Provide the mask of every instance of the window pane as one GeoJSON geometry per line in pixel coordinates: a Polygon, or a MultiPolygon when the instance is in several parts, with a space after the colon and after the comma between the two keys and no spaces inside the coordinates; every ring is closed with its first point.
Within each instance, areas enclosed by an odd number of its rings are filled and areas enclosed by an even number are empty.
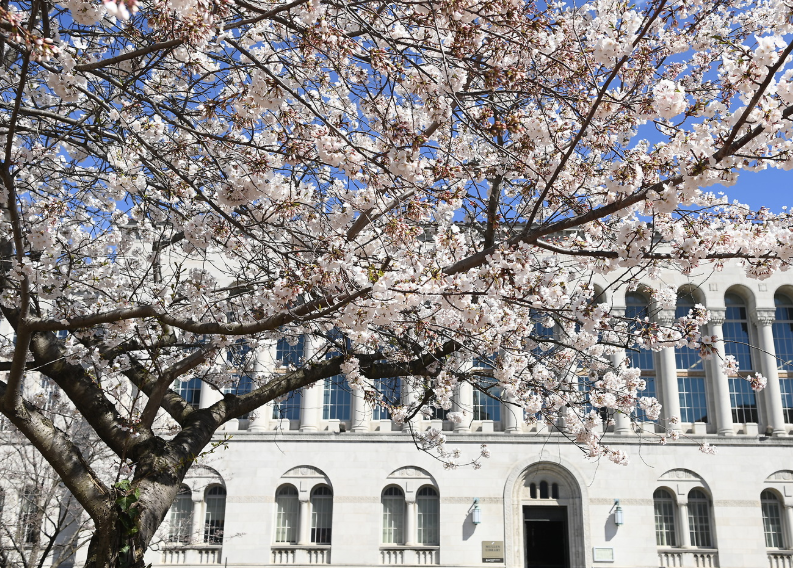
{"type": "Polygon", "coordinates": [[[323,419],[327,420],[332,419],[337,419],[343,421],[349,421],[351,416],[351,395],[345,379],[343,375],[337,375],[324,380],[323,404],[323,419]]]}
{"type": "Polygon", "coordinates": [[[275,541],[278,543],[296,543],[297,539],[297,531],[299,519],[299,506],[297,490],[291,486],[285,486],[278,490],[276,498],[277,519],[276,520],[276,534],[275,541]]]}
{"type": "Polygon", "coordinates": [[[787,378],[779,378],[782,401],[783,413],[785,422],[789,423],[793,423],[793,378],[789,377],[787,378]]]}
{"type": "MultiPolygon", "coordinates": [[[[495,399],[480,390],[475,389],[473,393],[473,420],[484,420],[501,421],[501,404],[500,400],[495,399]]],[[[501,389],[497,387],[497,380],[488,378],[483,378],[479,380],[479,387],[495,396],[501,396],[501,389]]]]}
{"type": "MultiPolygon", "coordinates": [[[[253,381],[251,377],[246,375],[234,375],[235,383],[225,389],[224,388],[224,393],[233,394],[239,396],[250,393],[253,389],[253,381]]],[[[248,419],[250,414],[246,414],[239,417],[241,419],[248,419]]]]}
{"type": "Polygon", "coordinates": [[[749,382],[741,377],[729,377],[730,395],[733,421],[739,423],[743,423],[747,422],[754,423],[758,422],[757,408],[755,392],[752,389],[749,382]]]}
{"type": "Polygon", "coordinates": [[[405,505],[404,495],[400,489],[395,487],[389,487],[384,491],[382,499],[383,511],[383,544],[400,544],[404,543],[404,527],[405,505]]]}
{"type": "Polygon", "coordinates": [[[667,491],[661,490],[657,490],[654,494],[654,507],[655,519],[656,541],[657,546],[676,546],[674,502],[671,496],[667,491]]]}
{"type": "Polygon", "coordinates": [[[200,394],[202,381],[197,376],[186,381],[179,381],[175,389],[182,398],[192,407],[196,409],[199,408],[200,400],[200,394]]]}
{"type": "Polygon", "coordinates": [[[298,420],[300,416],[301,396],[302,390],[297,390],[289,393],[283,401],[273,403],[273,413],[272,418],[277,419],[281,419],[298,420]]]}
{"type": "Polygon", "coordinates": [[[417,497],[418,520],[417,518],[418,540],[419,544],[432,545],[439,545],[439,500],[437,492],[433,488],[425,487],[420,490],[417,497]]]}
{"type": "Polygon", "coordinates": [[[333,499],[331,490],[327,487],[319,487],[312,492],[311,502],[312,508],[311,542],[319,544],[331,544],[332,513],[333,499]]]}
{"type": "Polygon", "coordinates": [[[279,339],[276,346],[276,361],[283,366],[299,367],[304,356],[305,344],[305,337],[301,335],[296,337],[293,336],[279,339]]]}
{"type": "Polygon", "coordinates": [[[172,505],[170,510],[168,532],[168,541],[171,542],[185,543],[189,542],[192,523],[192,502],[190,490],[186,487],[182,487],[172,505]]]}
{"type": "Polygon", "coordinates": [[[710,528],[709,511],[710,506],[709,501],[705,494],[698,490],[693,490],[689,495],[689,500],[688,507],[690,531],[691,545],[695,547],[712,547],[710,528]]]}
{"type": "Polygon", "coordinates": [[[25,544],[34,544],[38,542],[40,534],[38,508],[38,490],[34,487],[25,487],[21,496],[20,523],[23,533],[23,540],[25,544]]]}
{"type": "Polygon", "coordinates": [[[707,405],[705,389],[705,377],[679,377],[678,381],[681,415],[682,422],[707,422],[707,405]]]}
{"type": "Polygon", "coordinates": [[[206,508],[204,538],[204,542],[210,544],[221,544],[223,540],[223,531],[225,519],[225,514],[226,492],[224,488],[217,486],[209,489],[206,495],[206,508]]]}
{"type": "MultiPolygon", "coordinates": [[[[374,387],[380,394],[385,402],[394,405],[398,405],[401,400],[401,377],[392,377],[390,378],[374,379],[374,387]]],[[[391,418],[390,413],[387,409],[376,403],[373,409],[373,420],[386,420],[391,418]]]]}
{"type": "MultiPolygon", "coordinates": [[[[698,350],[693,349],[687,347],[675,347],[676,368],[680,371],[703,371],[702,359],[698,350]]],[[[676,318],[687,316],[689,311],[694,307],[695,303],[692,298],[684,295],[678,297],[675,313],[676,318]]]]}

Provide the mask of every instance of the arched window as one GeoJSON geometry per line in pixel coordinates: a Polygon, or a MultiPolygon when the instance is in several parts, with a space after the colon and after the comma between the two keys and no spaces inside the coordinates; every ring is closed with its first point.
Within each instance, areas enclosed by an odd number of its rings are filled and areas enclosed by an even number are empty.
{"type": "Polygon", "coordinates": [[[297,489],[291,485],[284,485],[279,488],[276,493],[276,522],[275,543],[296,543],[299,520],[299,505],[297,489]]]}
{"type": "Polygon", "coordinates": [[[311,542],[318,544],[330,544],[331,540],[333,497],[332,490],[326,486],[319,486],[314,489],[311,494],[311,505],[312,509],[311,526],[311,542]]]}
{"type": "Polygon", "coordinates": [[[535,483],[531,483],[530,486],[530,498],[535,499],[537,498],[537,487],[535,483]]]}
{"type": "Polygon", "coordinates": [[[390,486],[384,490],[382,496],[383,518],[383,544],[404,544],[404,531],[405,511],[406,507],[404,494],[401,488],[394,486],[390,486]]]}
{"type": "Polygon", "coordinates": [[[710,519],[710,500],[704,492],[698,489],[692,489],[688,496],[688,509],[691,546],[707,548],[712,547],[710,519]]]}
{"type": "MultiPolygon", "coordinates": [[[[726,317],[723,329],[726,355],[733,355],[738,362],[740,371],[752,371],[752,362],[750,344],[749,325],[746,306],[744,300],[736,294],[729,293],[725,295],[726,317]]],[[[755,394],[748,381],[741,377],[729,377],[730,393],[733,421],[737,423],[754,423],[758,422],[757,413],[757,407],[755,394]]]]}
{"type": "MultiPolygon", "coordinates": [[[[686,347],[675,347],[675,354],[681,417],[681,422],[707,422],[707,405],[705,379],[702,358],[697,350],[686,347]]],[[[675,317],[678,318],[686,316],[696,303],[691,294],[678,294],[675,317]]]]}
{"type": "Polygon", "coordinates": [[[222,544],[225,516],[226,494],[225,488],[218,486],[213,486],[206,491],[205,498],[206,507],[204,537],[204,542],[210,544],[222,544]]]}
{"type": "Polygon", "coordinates": [[[779,381],[785,422],[793,424],[793,301],[785,295],[778,294],[774,297],[776,308],[775,321],[773,325],[774,344],[779,366],[779,381]]]}
{"type": "Polygon", "coordinates": [[[761,506],[766,547],[771,548],[783,548],[782,526],[780,504],[776,494],[768,490],[764,490],[761,494],[761,506]]]}
{"type": "Polygon", "coordinates": [[[553,483],[551,487],[551,497],[554,499],[559,499],[559,488],[557,483],[553,483]]]}
{"type": "Polygon", "coordinates": [[[439,496],[437,491],[433,487],[425,486],[420,489],[417,494],[417,506],[418,516],[417,520],[418,540],[418,544],[431,545],[439,545],[439,496]]]}
{"type": "Polygon", "coordinates": [[[192,525],[192,518],[193,506],[190,489],[186,486],[182,485],[170,509],[168,531],[168,542],[179,543],[189,543],[192,525]]]}
{"type": "Polygon", "coordinates": [[[655,522],[656,542],[657,546],[676,546],[675,517],[675,503],[673,497],[670,492],[664,489],[657,489],[653,494],[655,522]]]}
{"type": "Polygon", "coordinates": [[[540,489],[540,498],[543,499],[547,499],[550,497],[549,492],[549,486],[547,481],[541,481],[539,485],[540,489]]]}

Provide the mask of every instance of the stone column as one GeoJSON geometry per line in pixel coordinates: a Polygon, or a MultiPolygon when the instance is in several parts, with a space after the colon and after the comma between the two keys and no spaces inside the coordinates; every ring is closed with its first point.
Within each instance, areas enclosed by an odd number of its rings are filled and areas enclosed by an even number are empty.
{"type": "Polygon", "coordinates": [[[788,550],[793,550],[793,504],[784,505],[784,514],[786,523],[783,523],[785,526],[786,545],[788,550]]]}
{"type": "MultiPolygon", "coordinates": [[[[663,393],[663,401],[664,405],[663,414],[666,421],[666,429],[681,431],[680,421],[681,415],[675,351],[674,347],[665,347],[660,352],[660,367],[656,374],[656,393],[663,393]]],[[[671,326],[675,320],[675,312],[671,310],[665,310],[659,313],[658,322],[663,326],[671,326]]]]}
{"type": "Polygon", "coordinates": [[[729,386],[729,379],[722,369],[720,363],[725,359],[725,352],[722,327],[726,317],[726,309],[711,309],[710,333],[718,337],[716,348],[717,352],[715,359],[711,361],[713,370],[713,389],[715,397],[716,423],[718,434],[724,436],[734,436],[729,386]]]}
{"type": "Polygon", "coordinates": [[[503,397],[505,402],[502,406],[503,422],[505,433],[513,434],[521,432],[522,415],[523,413],[522,407],[516,404],[515,405],[517,399],[514,396],[504,393],[503,397]]]}
{"type": "MultiPolygon", "coordinates": [[[[314,432],[319,430],[319,424],[322,408],[322,401],[324,382],[319,381],[302,389],[301,397],[300,420],[300,432],[314,432]]],[[[311,364],[312,360],[315,355],[317,348],[318,340],[306,335],[305,342],[304,359],[307,364],[311,364]]]]}
{"type": "Polygon", "coordinates": [[[190,543],[199,543],[203,542],[203,530],[204,526],[203,509],[203,493],[193,492],[191,496],[193,507],[191,520],[190,543]]]}
{"type": "Polygon", "coordinates": [[[415,546],[417,543],[417,529],[416,525],[417,515],[417,504],[415,500],[406,500],[405,534],[405,546],[415,546]]]}
{"type": "MultiPolygon", "coordinates": [[[[630,416],[622,412],[616,411],[614,416],[615,422],[614,433],[617,435],[629,435],[632,433],[630,416]]],[[[616,353],[610,356],[611,362],[617,371],[622,365],[625,358],[625,349],[619,349],[616,353]]]]}
{"type": "Polygon", "coordinates": [[[218,391],[214,389],[206,382],[202,381],[201,383],[200,392],[199,408],[204,409],[209,407],[223,398],[223,395],[218,391]]]}
{"type": "Polygon", "coordinates": [[[299,510],[298,545],[306,545],[310,544],[311,512],[309,495],[300,495],[299,510]]]}
{"type": "Polygon", "coordinates": [[[351,410],[352,432],[364,432],[369,431],[369,423],[371,419],[371,409],[365,402],[363,389],[359,389],[351,391],[351,410]]]}
{"type": "Polygon", "coordinates": [[[457,392],[456,411],[464,414],[462,422],[454,425],[454,431],[460,433],[465,433],[470,432],[470,427],[472,419],[473,395],[473,388],[468,382],[458,382],[457,392]]]}
{"type": "Polygon", "coordinates": [[[678,502],[678,510],[680,533],[679,535],[680,539],[680,548],[691,548],[690,532],[688,510],[687,505],[687,501],[678,502]]]}
{"type": "Polygon", "coordinates": [[[786,436],[785,422],[779,380],[772,325],[775,319],[775,309],[757,309],[754,319],[758,329],[759,351],[762,367],[762,372],[767,380],[767,384],[762,394],[765,398],[767,413],[767,425],[772,427],[772,436],[786,436]]]}
{"type": "MultiPolygon", "coordinates": [[[[417,401],[417,395],[415,387],[411,384],[409,379],[405,377],[402,381],[402,404],[411,412],[412,412],[417,401]]],[[[413,431],[418,432],[421,427],[421,422],[420,413],[417,416],[403,424],[402,432],[409,434],[413,431]]]]}
{"type": "MultiPolygon", "coordinates": [[[[275,342],[268,341],[263,347],[254,354],[253,371],[254,389],[261,385],[266,374],[272,371],[275,351],[275,342]]],[[[249,422],[248,430],[251,432],[263,432],[269,430],[269,424],[272,414],[272,405],[269,403],[256,409],[253,413],[253,415],[249,422]]]]}

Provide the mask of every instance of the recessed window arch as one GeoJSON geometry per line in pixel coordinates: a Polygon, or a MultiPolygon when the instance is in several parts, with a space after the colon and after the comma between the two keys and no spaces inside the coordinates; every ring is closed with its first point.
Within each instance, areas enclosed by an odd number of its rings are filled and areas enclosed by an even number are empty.
{"type": "Polygon", "coordinates": [[[276,492],[276,520],[275,543],[296,543],[299,523],[299,507],[298,490],[292,485],[286,484],[279,487],[276,492]]]}
{"type": "Polygon", "coordinates": [[[431,486],[423,486],[417,493],[417,540],[419,544],[428,545],[439,545],[440,510],[438,490],[431,486]]]}
{"type": "Polygon", "coordinates": [[[666,489],[660,488],[655,490],[653,495],[656,541],[657,546],[667,546],[672,547],[676,546],[675,510],[676,511],[674,496],[666,489]]]}
{"type": "Polygon", "coordinates": [[[405,542],[404,537],[404,532],[406,505],[404,493],[400,487],[391,485],[383,491],[381,500],[382,504],[382,511],[383,533],[382,540],[384,544],[402,544],[405,542]]]}
{"type": "Polygon", "coordinates": [[[773,328],[775,351],[777,357],[779,373],[779,382],[781,394],[784,420],[788,423],[793,423],[793,300],[786,294],[777,293],[774,297],[776,310],[773,328]]]}
{"type": "Polygon", "coordinates": [[[219,485],[215,485],[208,488],[205,493],[205,502],[206,506],[204,536],[203,539],[206,544],[222,544],[225,519],[226,496],[226,492],[225,488],[219,485]]]}
{"type": "Polygon", "coordinates": [[[311,515],[311,542],[317,544],[331,544],[332,521],[333,505],[333,493],[330,487],[326,485],[321,485],[316,487],[312,490],[310,499],[312,512],[311,515]]]}
{"type": "Polygon", "coordinates": [[[688,495],[688,508],[690,539],[691,545],[695,547],[708,548],[712,548],[711,514],[710,512],[711,506],[709,497],[700,489],[692,489],[688,495]]]}
{"type": "MultiPolygon", "coordinates": [[[[740,371],[751,371],[753,367],[751,354],[749,321],[746,304],[742,297],[734,293],[725,293],[726,317],[723,328],[725,354],[734,356],[738,363],[740,371]]],[[[758,419],[756,396],[748,381],[741,377],[728,377],[733,421],[739,423],[756,423],[758,419]]]]}
{"type": "Polygon", "coordinates": [[[765,542],[766,548],[781,548],[784,546],[783,541],[783,535],[781,509],[779,498],[772,490],[764,490],[761,494],[761,505],[765,542]]]}
{"type": "Polygon", "coordinates": [[[192,517],[193,507],[191,490],[186,485],[182,485],[179,490],[175,499],[170,509],[168,531],[168,541],[174,543],[180,543],[184,544],[189,543],[192,525],[192,517]]]}

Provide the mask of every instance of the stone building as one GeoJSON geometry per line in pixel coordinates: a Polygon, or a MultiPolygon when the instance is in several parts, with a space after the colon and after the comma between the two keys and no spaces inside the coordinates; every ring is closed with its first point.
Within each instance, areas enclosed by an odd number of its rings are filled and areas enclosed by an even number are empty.
{"type": "MultiPolygon", "coordinates": [[[[665,427],[619,416],[604,434],[604,443],[626,450],[632,462],[626,467],[589,461],[559,430],[525,426],[513,407],[488,398],[464,384],[455,395],[455,404],[474,419],[457,425],[438,417],[413,423],[418,430],[434,427],[445,431],[448,446],[474,457],[485,443],[492,454],[480,468],[445,469],[435,458],[416,449],[411,437],[380,408],[368,408],[363,399],[343,388],[343,381],[327,381],[227,427],[228,449],[211,455],[187,482],[171,513],[171,536],[150,557],[155,566],[213,564],[238,567],[323,564],[344,567],[395,565],[474,566],[491,565],[512,568],[714,566],[752,568],[793,566],[793,283],[784,272],[762,282],[746,278],[736,265],[713,275],[664,273],[646,286],[671,285],[678,289],[678,316],[700,302],[713,314],[706,332],[726,338],[721,355],[735,355],[743,371],[760,371],[769,379],[766,389],[756,394],[741,377],[727,377],[713,360],[704,362],[689,348],[627,353],[649,384],[646,392],[658,396],[664,408],[661,420],[680,432],[680,440],[661,445],[665,427]],[[713,445],[715,456],[699,451],[702,443],[713,445]]],[[[634,291],[603,295],[615,312],[636,316],[646,311],[663,324],[672,322],[676,311],[656,311],[641,285],[634,291]]],[[[298,361],[312,347],[301,340],[293,346],[282,340],[270,353],[277,365],[298,361]]],[[[198,381],[181,386],[196,405],[205,406],[221,395],[198,381]]],[[[398,382],[380,387],[400,389],[398,382]]]]}
{"type": "MultiPolygon", "coordinates": [[[[438,416],[413,422],[414,429],[443,429],[449,447],[459,449],[464,458],[477,456],[485,443],[491,455],[480,468],[445,469],[433,456],[417,450],[411,436],[381,408],[371,408],[340,381],[329,380],[228,425],[215,438],[228,441],[193,468],[148,559],[156,567],[214,565],[241,567],[330,565],[346,568],[389,565],[413,566],[539,568],[718,566],[725,568],[793,568],[793,280],[783,272],[764,281],[748,280],[737,266],[728,265],[722,272],[693,274],[665,273],[630,292],[610,292],[606,281],[599,283],[613,312],[634,316],[647,312],[664,324],[673,321],[675,311],[656,311],[643,286],[673,285],[679,292],[677,312],[685,313],[696,303],[703,303],[712,314],[707,333],[725,337],[721,355],[735,355],[742,371],[757,370],[769,379],[766,389],[756,394],[741,377],[728,377],[714,361],[703,361],[688,348],[626,353],[648,382],[647,391],[663,403],[661,422],[680,432],[679,440],[662,445],[666,427],[619,415],[603,434],[605,444],[627,451],[632,462],[626,467],[588,460],[565,436],[563,428],[527,427],[513,407],[488,398],[464,384],[455,395],[456,406],[473,418],[457,425],[438,416]],[[700,452],[701,444],[713,445],[715,456],[700,452]]],[[[275,366],[292,364],[310,355],[311,345],[300,339],[293,345],[281,340],[269,354],[275,366]]],[[[206,407],[223,395],[197,380],[180,383],[182,394],[194,405],[206,407]]],[[[399,381],[380,386],[400,391],[399,381]]]]}

